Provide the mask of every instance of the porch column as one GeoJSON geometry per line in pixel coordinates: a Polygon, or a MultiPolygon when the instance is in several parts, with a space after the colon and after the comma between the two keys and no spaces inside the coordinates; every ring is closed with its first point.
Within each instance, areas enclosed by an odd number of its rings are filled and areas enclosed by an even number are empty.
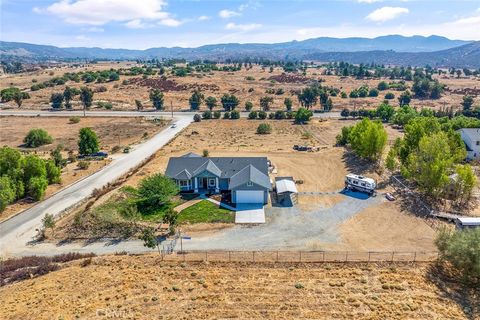
{"type": "Polygon", "coordinates": [[[194,192],[197,193],[198,193],[198,183],[197,179],[199,178],[195,177],[194,180],[194,192]]]}
{"type": "Polygon", "coordinates": [[[215,187],[215,192],[218,193],[219,193],[220,189],[219,191],[219,180],[217,176],[215,179],[216,182],[215,187]]]}

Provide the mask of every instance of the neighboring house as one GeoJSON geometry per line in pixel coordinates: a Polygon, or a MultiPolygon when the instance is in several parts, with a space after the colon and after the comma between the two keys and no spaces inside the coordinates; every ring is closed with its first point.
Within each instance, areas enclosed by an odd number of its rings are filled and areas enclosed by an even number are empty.
{"type": "Polygon", "coordinates": [[[183,156],[170,158],[168,164],[165,175],[175,180],[177,184],[183,192],[205,193],[213,194],[211,193],[231,192],[231,199],[232,203],[268,203],[268,195],[271,188],[271,183],[268,174],[268,162],[266,157],[202,157],[193,153],[189,153],[183,156]]]}
{"type": "Polygon", "coordinates": [[[466,146],[467,152],[467,160],[472,161],[470,160],[475,160],[480,158],[480,128],[463,128],[458,130],[459,133],[466,146]]]}

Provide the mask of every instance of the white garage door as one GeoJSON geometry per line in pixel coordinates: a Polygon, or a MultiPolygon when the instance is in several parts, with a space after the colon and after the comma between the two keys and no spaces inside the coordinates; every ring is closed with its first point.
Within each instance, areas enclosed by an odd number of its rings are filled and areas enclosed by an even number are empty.
{"type": "Polygon", "coordinates": [[[262,191],[253,191],[240,190],[236,191],[236,203],[263,203],[264,201],[264,192],[262,191]]]}

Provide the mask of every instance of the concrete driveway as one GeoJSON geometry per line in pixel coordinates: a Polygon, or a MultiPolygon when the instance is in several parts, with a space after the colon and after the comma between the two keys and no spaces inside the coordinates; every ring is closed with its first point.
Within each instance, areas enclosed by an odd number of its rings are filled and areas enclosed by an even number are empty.
{"type": "Polygon", "coordinates": [[[191,116],[184,116],[175,119],[177,126],[174,128],[168,127],[163,130],[144,143],[137,146],[129,153],[114,159],[109,165],[94,174],[83,179],[64,189],[45,200],[0,224],[0,255],[10,252],[21,250],[37,235],[36,229],[40,227],[42,218],[48,213],[56,216],[76,204],[89,197],[95,189],[99,189],[119,178],[133,168],[140,164],[149,157],[166,144],[193,121],[191,116]]]}
{"type": "Polygon", "coordinates": [[[263,204],[237,204],[236,208],[235,217],[235,224],[262,224],[266,222],[265,216],[265,212],[263,204]]]}

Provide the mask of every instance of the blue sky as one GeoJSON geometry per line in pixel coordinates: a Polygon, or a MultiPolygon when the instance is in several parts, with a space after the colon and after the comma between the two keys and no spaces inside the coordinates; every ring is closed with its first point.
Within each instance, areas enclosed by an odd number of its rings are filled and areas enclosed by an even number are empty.
{"type": "Polygon", "coordinates": [[[140,49],[163,46],[176,46],[189,47],[207,44],[235,42],[259,42],[272,43],[326,36],[335,37],[372,37],[389,34],[416,35],[441,35],[453,39],[480,40],[480,0],[451,1],[433,0],[342,0],[335,1],[293,0],[273,0],[269,1],[253,0],[235,1],[205,0],[1,0],[1,40],[48,44],[59,46],[78,46],[140,49]]]}

